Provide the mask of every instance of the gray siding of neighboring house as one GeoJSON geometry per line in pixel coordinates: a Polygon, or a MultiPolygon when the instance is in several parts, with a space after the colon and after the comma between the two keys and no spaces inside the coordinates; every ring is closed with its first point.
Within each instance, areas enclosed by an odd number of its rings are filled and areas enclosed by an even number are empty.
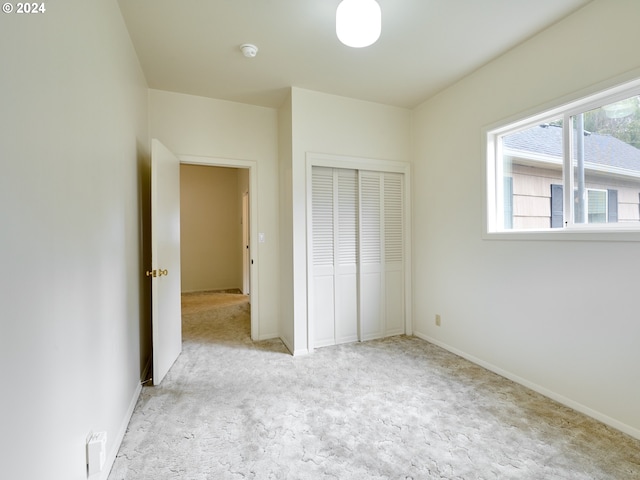
{"type": "MultiPolygon", "coordinates": [[[[513,195],[508,195],[506,186],[505,210],[507,217],[512,212],[512,218],[505,218],[505,227],[518,230],[551,228],[551,185],[563,185],[561,162],[563,153],[562,142],[562,127],[544,124],[504,136],[504,145],[508,150],[504,157],[505,177],[512,176],[508,189],[513,195]]],[[[608,205],[607,220],[619,223],[640,221],[640,150],[612,136],[588,132],[584,136],[584,156],[586,172],[586,189],[599,189],[608,191],[608,205]]],[[[554,198],[554,227],[562,227],[562,201],[557,202],[557,195],[563,196],[561,190],[557,189],[554,198]]]]}
{"type": "Polygon", "coordinates": [[[512,167],[513,187],[513,228],[517,230],[528,229],[539,229],[550,228],[551,208],[551,184],[562,183],[562,174],[560,170],[538,168],[514,163],[512,167]]]}
{"type": "MultiPolygon", "coordinates": [[[[528,229],[540,229],[551,228],[551,184],[562,184],[562,174],[560,168],[543,168],[520,164],[514,158],[511,169],[513,184],[512,208],[513,212],[513,229],[519,230],[528,229]]],[[[618,193],[618,222],[640,222],[640,180],[636,182],[608,177],[606,181],[600,180],[592,174],[586,178],[586,187],[596,189],[616,189],[618,193]]]]}

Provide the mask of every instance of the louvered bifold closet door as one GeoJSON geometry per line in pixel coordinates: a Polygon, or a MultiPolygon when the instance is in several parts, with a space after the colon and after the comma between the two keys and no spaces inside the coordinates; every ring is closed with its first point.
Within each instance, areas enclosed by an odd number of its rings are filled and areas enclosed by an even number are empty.
{"type": "Polygon", "coordinates": [[[359,280],[360,316],[360,339],[364,341],[384,336],[384,317],[385,305],[383,266],[383,227],[382,176],[377,172],[359,171],[359,202],[360,214],[359,237],[360,269],[359,280]]]}
{"type": "Polygon", "coordinates": [[[313,266],[312,325],[314,325],[314,347],[358,341],[358,280],[357,276],[358,258],[358,187],[357,172],[353,170],[312,167],[312,230],[313,266]]]}
{"type": "Polygon", "coordinates": [[[334,218],[337,225],[335,243],[336,251],[334,267],[335,275],[335,343],[342,343],[358,341],[358,280],[357,276],[358,258],[358,179],[356,170],[334,169],[334,181],[337,186],[337,201],[334,207],[334,218]]]}
{"type": "Polygon", "coordinates": [[[313,167],[312,174],[312,293],[310,297],[311,316],[310,323],[313,327],[313,346],[318,347],[361,340],[367,340],[404,333],[405,320],[404,283],[404,178],[403,174],[313,167]]]}
{"type": "Polygon", "coordinates": [[[311,305],[314,346],[318,347],[335,344],[334,313],[334,191],[333,170],[329,168],[313,167],[312,174],[312,249],[313,277],[311,305]]]}
{"type": "Polygon", "coordinates": [[[404,175],[395,173],[385,173],[383,177],[384,221],[384,274],[385,296],[385,336],[391,336],[405,333],[404,274],[404,184],[404,175]]]}

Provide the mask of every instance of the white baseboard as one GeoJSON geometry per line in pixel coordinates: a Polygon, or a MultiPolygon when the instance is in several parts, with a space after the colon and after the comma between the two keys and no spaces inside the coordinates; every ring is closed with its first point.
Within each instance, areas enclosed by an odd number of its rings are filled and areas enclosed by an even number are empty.
{"type": "Polygon", "coordinates": [[[102,471],[94,476],[88,477],[92,480],[107,480],[114,463],[133,413],[142,389],[142,385],[139,381],[135,390],[128,408],[122,421],[111,448],[105,460],[105,466],[102,471]]]}
{"type": "Polygon", "coordinates": [[[623,423],[604,414],[594,410],[582,404],[539,385],[485,361],[464,352],[429,336],[414,331],[413,335],[421,339],[436,345],[469,361],[528,388],[547,397],[616,429],[637,439],[640,439],[640,430],[623,423]]]}
{"type": "Polygon", "coordinates": [[[280,339],[292,355],[295,355],[293,347],[284,337],[280,336],[280,339]]]}
{"type": "MultiPolygon", "coordinates": [[[[207,293],[222,293],[226,291],[237,290],[241,292],[242,292],[242,288],[236,287],[230,287],[228,288],[210,288],[191,290],[187,290],[181,291],[181,294],[186,294],[207,293]]],[[[244,295],[246,294],[242,293],[240,293],[244,295]]]]}
{"type": "Polygon", "coordinates": [[[258,341],[268,340],[275,339],[279,338],[279,335],[276,333],[272,334],[264,334],[259,336],[258,341]]]}

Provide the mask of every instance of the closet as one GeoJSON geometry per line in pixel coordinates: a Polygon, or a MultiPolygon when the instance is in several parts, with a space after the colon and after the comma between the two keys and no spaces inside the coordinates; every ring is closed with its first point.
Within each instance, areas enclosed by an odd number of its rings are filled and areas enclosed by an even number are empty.
{"type": "Polygon", "coordinates": [[[398,173],[323,167],[314,166],[312,170],[312,218],[310,304],[310,326],[313,330],[313,348],[355,341],[362,341],[405,333],[404,236],[404,174],[398,173]]]}

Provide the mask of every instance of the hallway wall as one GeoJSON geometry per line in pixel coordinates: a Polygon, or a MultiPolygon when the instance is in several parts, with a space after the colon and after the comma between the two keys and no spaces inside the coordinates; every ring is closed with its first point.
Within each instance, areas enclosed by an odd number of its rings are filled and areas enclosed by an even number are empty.
{"type": "Polygon", "coordinates": [[[229,289],[235,288],[242,289],[242,236],[241,223],[242,209],[240,187],[240,170],[235,168],[189,165],[181,164],[180,169],[180,188],[181,272],[182,292],[229,289]]]}

